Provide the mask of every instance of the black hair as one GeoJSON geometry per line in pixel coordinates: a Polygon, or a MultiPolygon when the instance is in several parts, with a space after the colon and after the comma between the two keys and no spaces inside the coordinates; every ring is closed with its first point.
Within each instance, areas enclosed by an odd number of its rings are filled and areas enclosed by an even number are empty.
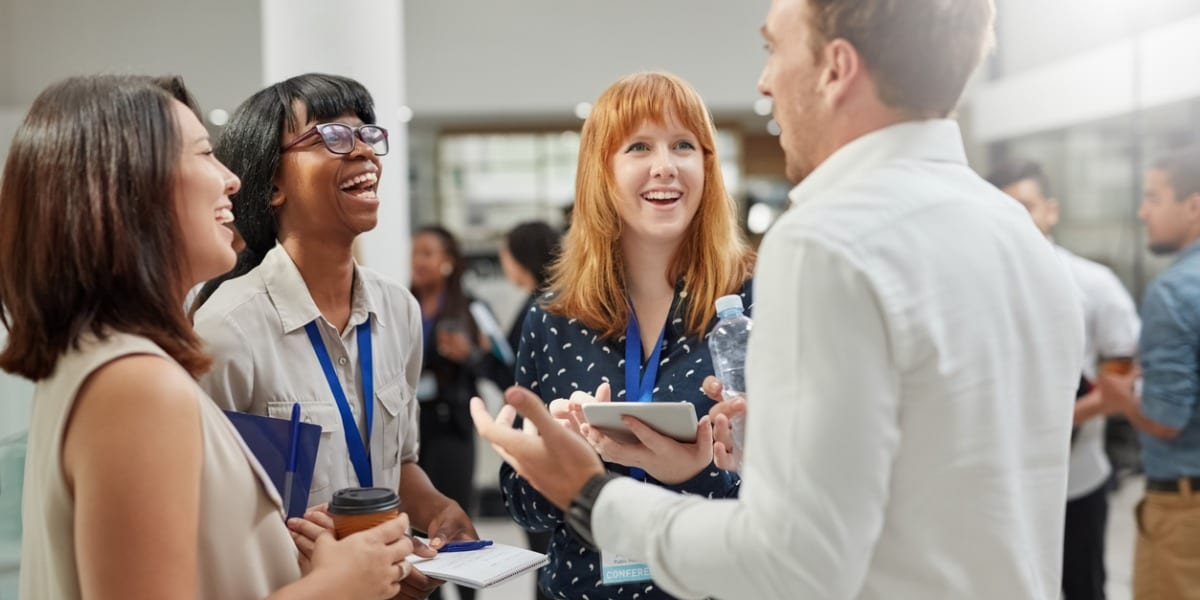
{"type": "Polygon", "coordinates": [[[1053,198],[1053,193],[1048,179],[1039,163],[1032,161],[1014,161],[1005,163],[991,172],[986,179],[994,186],[1001,189],[1025,180],[1033,180],[1038,186],[1043,196],[1047,199],[1053,198]]]}
{"type": "Polygon", "coordinates": [[[534,278],[537,292],[544,291],[549,277],[548,268],[557,255],[560,241],[560,233],[545,222],[539,221],[520,223],[505,235],[505,245],[515,261],[528,271],[534,278]]]}
{"type": "Polygon", "coordinates": [[[1153,168],[1165,172],[1177,201],[1182,201],[1192,196],[1200,193],[1200,145],[1178,149],[1169,155],[1155,162],[1153,168]]]}
{"type": "Polygon", "coordinates": [[[246,243],[231,271],[206,283],[196,299],[193,311],[204,303],[224,281],[244,275],[261,263],[264,257],[276,244],[278,229],[275,211],[271,205],[275,177],[280,165],[283,133],[296,133],[296,106],[303,106],[309,120],[322,121],[353,113],[365,123],[376,123],[372,97],[363,85],[351,79],[336,75],[309,73],[282,81],[257,92],[238,107],[225,127],[215,148],[217,158],[241,179],[241,190],[231,197],[237,230],[246,243]]]}
{"type": "MultiPolygon", "coordinates": [[[[466,294],[462,281],[465,271],[465,263],[460,244],[452,233],[444,227],[437,225],[426,225],[417,229],[413,234],[414,241],[419,235],[428,234],[436,237],[452,264],[452,271],[445,275],[445,304],[442,311],[445,316],[461,317],[467,313],[470,301],[466,294]]],[[[410,282],[410,290],[413,287],[410,282]]]]}

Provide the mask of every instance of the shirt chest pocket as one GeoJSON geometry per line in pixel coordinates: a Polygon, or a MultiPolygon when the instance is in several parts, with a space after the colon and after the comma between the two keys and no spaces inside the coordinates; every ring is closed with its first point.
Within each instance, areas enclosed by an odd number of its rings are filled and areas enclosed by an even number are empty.
{"type": "MultiPolygon", "coordinates": [[[[310,491],[310,496],[317,496],[331,486],[335,471],[343,471],[348,468],[349,457],[344,450],[339,452],[338,448],[345,448],[340,414],[335,406],[325,401],[311,400],[300,400],[301,422],[321,426],[321,433],[310,491]]],[[[267,403],[268,416],[290,421],[293,401],[272,401],[267,403]]]]}
{"type": "Polygon", "coordinates": [[[417,430],[417,422],[414,403],[414,395],[403,378],[387,385],[376,392],[378,428],[380,440],[378,445],[372,444],[372,450],[381,453],[372,457],[382,469],[383,482],[376,482],[377,486],[382,485],[394,489],[399,480],[399,466],[409,453],[415,453],[417,430]]]}

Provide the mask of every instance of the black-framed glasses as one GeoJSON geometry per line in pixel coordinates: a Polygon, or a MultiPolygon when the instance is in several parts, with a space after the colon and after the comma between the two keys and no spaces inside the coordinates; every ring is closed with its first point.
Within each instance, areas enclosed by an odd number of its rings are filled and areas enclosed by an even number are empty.
{"type": "Polygon", "coordinates": [[[285,152],[307,139],[315,135],[319,135],[322,142],[329,151],[336,154],[349,154],[354,150],[356,137],[373,150],[375,155],[380,156],[386,155],[389,151],[388,134],[386,128],[373,124],[367,124],[357,127],[341,123],[322,123],[316,125],[295,139],[281,150],[285,152]]]}

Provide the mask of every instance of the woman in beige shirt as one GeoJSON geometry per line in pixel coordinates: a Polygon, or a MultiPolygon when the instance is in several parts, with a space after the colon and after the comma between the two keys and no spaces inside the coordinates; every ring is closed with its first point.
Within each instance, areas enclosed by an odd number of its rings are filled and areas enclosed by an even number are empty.
{"type": "Polygon", "coordinates": [[[9,331],[7,346],[0,353],[0,368],[37,382],[26,464],[20,597],[25,599],[122,598],[388,598],[398,593],[412,545],[405,536],[406,516],[336,542],[328,533],[317,537],[310,557],[301,558],[284,523],[279,497],[262,469],[219,409],[204,394],[193,379],[211,364],[181,307],[190,286],[226,271],[232,266],[230,196],[240,181],[216,159],[194,103],[179,79],[100,76],[72,78],[51,86],[39,96],[15,136],[0,189],[0,320],[9,331]]]}
{"type": "MultiPolygon", "coordinates": [[[[309,73],[284,80],[255,93],[238,107],[223,130],[216,152],[244,182],[233,204],[245,245],[232,272],[206,284],[196,300],[195,327],[214,359],[214,367],[199,382],[221,408],[257,414],[286,416],[297,403],[304,419],[323,428],[308,505],[324,504],[338,488],[358,486],[386,487],[396,490],[415,528],[428,532],[434,549],[451,540],[478,538],[472,523],[460,505],[434,487],[418,462],[418,409],[414,392],[420,371],[422,351],[420,310],[412,294],[400,284],[356,263],[352,251],[355,238],[377,227],[380,201],[375,192],[384,174],[381,157],[389,151],[387,130],[376,124],[372,98],[362,83],[336,75],[309,73]],[[317,357],[326,351],[328,373],[317,357]]],[[[403,582],[402,598],[425,598],[441,583],[427,578],[417,570],[403,582]]]]}

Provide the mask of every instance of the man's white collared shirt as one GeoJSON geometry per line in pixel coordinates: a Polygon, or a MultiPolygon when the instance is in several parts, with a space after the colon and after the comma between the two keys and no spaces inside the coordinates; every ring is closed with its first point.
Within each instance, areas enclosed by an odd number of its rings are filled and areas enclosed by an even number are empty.
{"type": "Polygon", "coordinates": [[[600,495],[592,518],[600,548],[648,562],[657,585],[681,597],[1025,600],[1058,598],[1071,414],[1083,356],[1082,316],[1074,290],[1049,241],[1036,230],[1025,210],[968,169],[958,127],[951,120],[901,123],[866,135],[838,150],[792,192],[793,206],[764,238],[755,277],[756,323],[747,363],[749,410],[741,499],[708,502],[622,479],[608,485],[600,495]]]}

